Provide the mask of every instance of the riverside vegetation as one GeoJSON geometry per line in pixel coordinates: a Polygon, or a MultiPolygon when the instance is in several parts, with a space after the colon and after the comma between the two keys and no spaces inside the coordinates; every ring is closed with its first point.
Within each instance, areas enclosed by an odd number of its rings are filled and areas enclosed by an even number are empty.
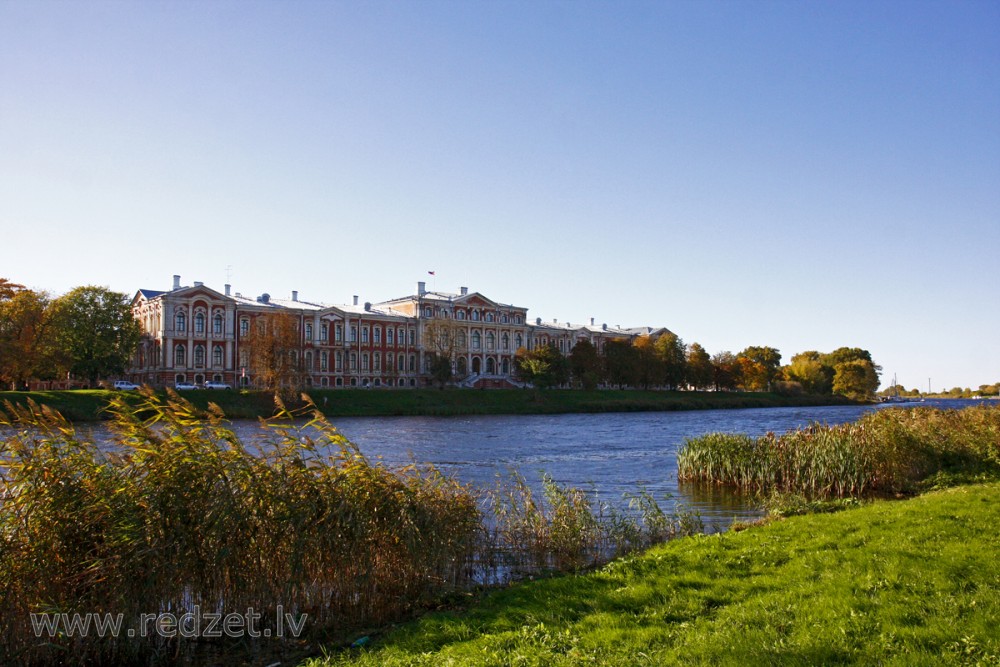
{"type": "MultiPolygon", "coordinates": [[[[1000,652],[994,621],[1000,611],[1000,580],[994,570],[1000,487],[994,484],[929,495],[907,503],[879,503],[828,516],[799,517],[749,531],[679,541],[583,574],[601,561],[698,528],[696,519],[665,515],[647,495],[635,496],[641,514],[624,516],[592,508],[585,493],[546,482],[541,499],[516,478],[484,499],[431,469],[388,470],[368,461],[309,405],[310,432],[295,429],[286,419],[302,415],[279,406],[279,419],[263,422],[272,436],[260,452],[248,452],[213,407],[206,416],[174,393],[166,401],[146,391],[137,407],[118,396],[110,408],[119,448],[105,453],[78,438],[72,426],[48,408],[7,406],[5,421],[13,431],[2,447],[3,492],[0,512],[0,663],[127,664],[139,659],[174,661],[190,647],[164,637],[106,640],[58,637],[39,644],[27,623],[29,611],[176,611],[198,603],[214,609],[284,609],[308,613],[313,637],[332,627],[341,633],[384,625],[453,592],[527,573],[578,572],[489,594],[464,613],[439,613],[379,639],[373,650],[338,652],[328,659],[333,664],[594,664],[908,662],[997,663],[1000,652]]],[[[799,455],[779,456],[747,489],[795,491],[807,505],[817,499],[868,493],[904,493],[962,481],[996,479],[1000,468],[1000,409],[884,411],[853,434],[866,434],[860,446],[833,426],[766,438],[780,453],[822,439],[830,449],[879,447],[874,466],[828,465],[844,474],[820,478],[799,455]],[[877,470],[875,477],[855,474],[854,468],[877,470]]],[[[721,447],[735,462],[754,463],[731,443],[721,447]]],[[[736,483],[713,472],[710,483],[736,483]]]]}
{"type": "Polygon", "coordinates": [[[5,434],[0,449],[0,664],[121,664],[171,662],[191,656],[197,642],[162,636],[35,636],[29,614],[122,613],[126,624],[148,613],[255,609],[263,618],[258,630],[273,630],[276,609],[307,616],[310,637],[388,623],[438,599],[441,595],[528,574],[578,570],[698,527],[692,517],[668,517],[647,494],[635,496],[639,513],[626,515],[591,506],[588,494],[546,481],[540,498],[518,477],[483,495],[428,468],[413,466],[395,471],[369,461],[325,419],[308,398],[302,410],[289,410],[278,400],[276,417],[261,422],[268,436],[253,452],[232,432],[217,405],[202,411],[172,391],[164,398],[146,390],[138,395],[116,394],[107,410],[116,446],[102,449],[82,436],[58,412],[30,401],[21,406],[7,402],[0,419],[5,434]]]}

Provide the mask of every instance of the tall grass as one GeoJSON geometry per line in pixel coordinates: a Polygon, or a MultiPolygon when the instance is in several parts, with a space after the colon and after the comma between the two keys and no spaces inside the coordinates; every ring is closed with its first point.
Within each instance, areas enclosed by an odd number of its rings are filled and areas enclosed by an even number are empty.
{"type": "Polygon", "coordinates": [[[146,391],[140,400],[113,397],[108,412],[118,446],[108,451],[81,437],[60,414],[31,402],[0,411],[0,425],[6,432],[0,448],[0,664],[119,664],[175,662],[196,643],[159,635],[103,637],[36,637],[29,621],[31,612],[123,614],[126,628],[143,614],[171,613],[178,617],[194,610],[229,613],[251,608],[262,615],[257,630],[274,630],[275,611],[308,615],[308,630],[339,632],[386,623],[450,591],[544,571],[579,569],[692,528],[690,516],[676,522],[645,496],[638,514],[620,515],[592,505],[588,495],[546,479],[538,500],[521,478],[484,496],[426,466],[391,470],[369,461],[307,401],[305,409],[290,411],[278,400],[276,417],[260,421],[265,437],[252,451],[235,435],[216,406],[200,411],[172,392],[165,399],[146,391]]]}
{"type": "Polygon", "coordinates": [[[1000,471],[1000,408],[983,406],[961,410],[941,410],[929,408],[885,409],[869,413],[855,423],[836,426],[814,425],[782,435],[770,433],[762,437],[717,433],[687,440],[678,455],[678,479],[729,485],[755,492],[791,492],[817,498],[909,493],[934,475],[997,475],[1000,471]]]}

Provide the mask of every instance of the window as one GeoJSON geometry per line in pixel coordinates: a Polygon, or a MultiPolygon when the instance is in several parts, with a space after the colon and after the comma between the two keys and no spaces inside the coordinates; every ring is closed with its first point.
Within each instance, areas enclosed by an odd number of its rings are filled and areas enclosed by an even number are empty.
{"type": "Polygon", "coordinates": [[[394,343],[394,329],[390,327],[386,329],[386,337],[387,345],[392,346],[394,343]]]}
{"type": "Polygon", "coordinates": [[[399,372],[403,372],[405,369],[405,359],[402,354],[398,356],[397,364],[397,368],[399,372]]]}
{"type": "Polygon", "coordinates": [[[366,345],[369,341],[369,328],[367,327],[363,327],[362,330],[362,343],[366,345]]]}
{"type": "Polygon", "coordinates": [[[205,315],[200,312],[195,315],[194,324],[195,322],[195,334],[204,334],[205,330],[205,315]]]}
{"type": "Polygon", "coordinates": [[[335,354],[335,370],[339,372],[343,370],[343,353],[338,350],[335,354]]]}
{"type": "Polygon", "coordinates": [[[471,338],[472,342],[472,349],[477,350],[481,349],[481,335],[478,331],[474,331],[471,338]]]}
{"type": "Polygon", "coordinates": [[[213,334],[218,336],[223,334],[223,319],[222,315],[217,313],[213,319],[213,334]]]}
{"type": "Polygon", "coordinates": [[[367,352],[362,355],[362,370],[365,371],[369,370],[369,356],[367,352]]]}
{"type": "Polygon", "coordinates": [[[491,350],[495,349],[495,334],[491,331],[486,334],[487,350],[491,350]]]}
{"type": "Polygon", "coordinates": [[[320,334],[320,342],[328,342],[328,337],[329,327],[325,323],[321,325],[320,334]]]}
{"type": "Polygon", "coordinates": [[[381,344],[381,331],[382,331],[381,327],[374,327],[373,332],[374,344],[381,344]]]}
{"type": "Polygon", "coordinates": [[[356,342],[357,340],[357,327],[355,326],[351,326],[350,329],[350,342],[356,342]]]}
{"type": "Polygon", "coordinates": [[[357,371],[357,353],[352,352],[350,355],[350,371],[357,371]]]}
{"type": "Polygon", "coordinates": [[[186,317],[185,312],[181,311],[176,313],[175,320],[175,330],[179,332],[184,332],[186,329],[186,317]]]}
{"type": "Polygon", "coordinates": [[[431,307],[429,306],[424,308],[424,316],[431,319],[433,311],[431,307]]]}
{"type": "Polygon", "coordinates": [[[411,346],[415,345],[415,330],[413,329],[409,329],[409,345],[411,346]]]}
{"type": "Polygon", "coordinates": [[[501,341],[503,351],[509,350],[510,340],[508,333],[503,333],[501,341]]]}
{"type": "Polygon", "coordinates": [[[240,333],[241,337],[246,336],[249,330],[249,320],[243,317],[240,321],[240,333]]]}
{"type": "Polygon", "coordinates": [[[467,349],[468,341],[467,333],[463,330],[464,331],[459,331],[458,336],[458,346],[461,351],[467,349]]]}
{"type": "Polygon", "coordinates": [[[381,353],[373,353],[373,369],[376,371],[381,371],[381,353]]]}
{"type": "Polygon", "coordinates": [[[415,372],[416,370],[416,359],[415,355],[410,355],[409,360],[409,368],[410,372],[415,372]]]}
{"type": "Polygon", "coordinates": [[[386,367],[387,371],[391,371],[394,367],[394,355],[391,353],[387,353],[386,358],[386,367]]]}
{"type": "Polygon", "coordinates": [[[485,321],[488,322],[493,322],[494,320],[494,315],[491,313],[486,313],[485,317],[485,321]]]}
{"type": "Polygon", "coordinates": [[[194,362],[196,366],[204,366],[205,362],[205,347],[202,345],[197,345],[194,349],[194,362]]]}
{"type": "Polygon", "coordinates": [[[313,324],[308,322],[305,325],[305,341],[312,341],[313,337],[313,324]]]}
{"type": "Polygon", "coordinates": [[[503,314],[501,317],[501,323],[506,324],[507,324],[509,320],[507,314],[503,314]]]}
{"type": "Polygon", "coordinates": [[[456,319],[461,320],[465,320],[465,311],[460,310],[456,312],[456,319]]]}
{"type": "Polygon", "coordinates": [[[479,321],[479,312],[477,311],[472,311],[471,315],[471,319],[474,321],[479,321]]]}
{"type": "MultiPolygon", "coordinates": [[[[328,352],[324,351],[320,353],[320,371],[328,371],[328,352]]],[[[325,385],[325,379],[324,382],[325,385]]]]}
{"type": "Polygon", "coordinates": [[[179,343],[174,350],[174,366],[184,366],[186,359],[186,354],[185,347],[179,343]]]}
{"type": "Polygon", "coordinates": [[[213,347],[213,366],[220,367],[223,365],[223,349],[221,345],[217,345],[213,347]]]}
{"type": "Polygon", "coordinates": [[[343,339],[343,326],[338,323],[335,327],[335,342],[340,343],[343,339]]]}
{"type": "Polygon", "coordinates": [[[517,334],[515,338],[516,347],[519,349],[524,346],[523,345],[523,338],[521,334],[517,334]]]}
{"type": "Polygon", "coordinates": [[[313,370],[313,357],[311,351],[306,351],[304,355],[304,367],[307,372],[313,370]]]}
{"type": "Polygon", "coordinates": [[[522,323],[521,318],[521,316],[517,315],[519,316],[515,316],[514,319],[515,324],[520,324],[522,323]]]}

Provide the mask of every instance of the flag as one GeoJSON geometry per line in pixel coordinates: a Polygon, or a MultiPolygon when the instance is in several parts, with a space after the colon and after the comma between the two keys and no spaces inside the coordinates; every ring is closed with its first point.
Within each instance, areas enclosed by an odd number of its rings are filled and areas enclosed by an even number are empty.
{"type": "Polygon", "coordinates": [[[428,271],[428,274],[433,276],[434,274],[435,276],[435,272],[433,271],[428,271]]]}

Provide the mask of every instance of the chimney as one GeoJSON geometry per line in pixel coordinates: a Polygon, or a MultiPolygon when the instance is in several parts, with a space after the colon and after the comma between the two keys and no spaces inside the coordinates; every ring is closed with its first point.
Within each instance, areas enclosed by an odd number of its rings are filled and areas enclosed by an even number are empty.
{"type": "Polygon", "coordinates": [[[353,295],[353,305],[356,306],[358,305],[359,299],[358,295],[353,295]]]}
{"type": "Polygon", "coordinates": [[[602,330],[607,331],[608,327],[609,326],[605,323],[602,323],[602,330]]]}
{"type": "Polygon", "coordinates": [[[180,289],[180,275],[175,274],[174,276],[173,274],[173,288],[171,289],[175,290],[180,289]]]}
{"type": "Polygon", "coordinates": [[[595,322],[595,318],[591,317],[590,320],[590,326],[594,326],[595,322]]]}
{"type": "Polygon", "coordinates": [[[468,287],[464,286],[463,285],[460,289],[460,292],[463,297],[464,296],[468,294],[468,287]]]}
{"type": "Polygon", "coordinates": [[[292,301],[298,302],[298,291],[294,289],[291,293],[292,301]]]}
{"type": "Polygon", "coordinates": [[[201,287],[205,284],[201,281],[195,281],[194,284],[195,287],[201,287]]]}
{"type": "Polygon", "coordinates": [[[426,281],[419,281],[417,284],[417,296],[423,296],[426,292],[426,281]]]}
{"type": "Polygon", "coordinates": [[[558,322],[557,318],[554,318],[553,321],[553,325],[558,324],[558,322]]]}
{"type": "Polygon", "coordinates": [[[224,287],[225,292],[225,296],[231,296],[231,285],[229,284],[225,284],[224,287]]]}
{"type": "Polygon", "coordinates": [[[263,293],[259,298],[260,303],[269,304],[270,300],[270,295],[267,293],[263,293]]]}
{"type": "Polygon", "coordinates": [[[371,302],[365,302],[364,307],[365,312],[370,312],[372,306],[371,302]]]}
{"type": "Polygon", "coordinates": [[[536,318],[536,325],[541,325],[542,321],[540,317],[536,318]]]}

